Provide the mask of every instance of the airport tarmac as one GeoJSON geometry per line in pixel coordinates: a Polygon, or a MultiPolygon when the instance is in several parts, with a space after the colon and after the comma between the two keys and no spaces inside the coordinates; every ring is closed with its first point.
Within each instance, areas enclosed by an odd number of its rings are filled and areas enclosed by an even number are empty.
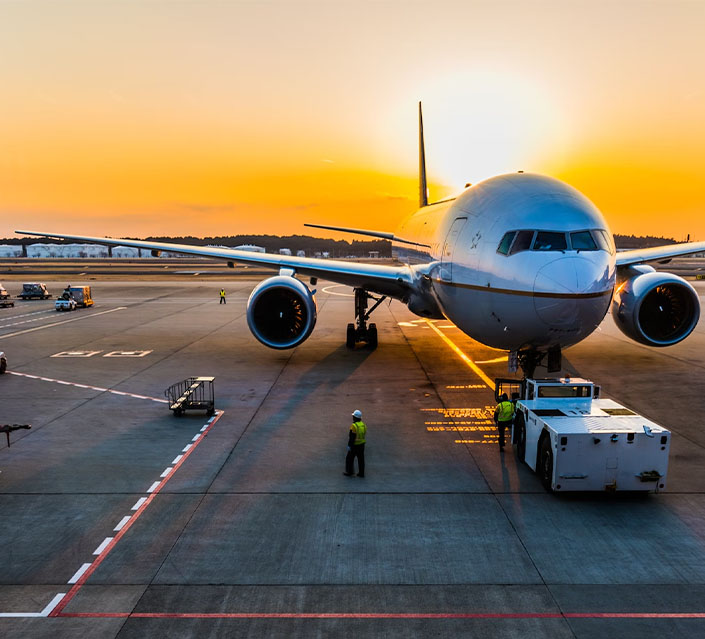
{"type": "MultiPolygon", "coordinates": [[[[242,276],[203,280],[195,276],[185,281],[92,281],[95,307],[64,314],[54,313],[52,300],[24,302],[0,310],[0,349],[8,354],[9,370],[2,378],[2,423],[32,423],[32,429],[13,432],[10,449],[0,440],[0,635],[4,637],[309,637],[320,636],[449,637],[701,637],[705,635],[705,433],[700,415],[705,414],[705,322],[681,345],[654,350],[627,340],[607,317],[599,332],[564,353],[565,369],[600,383],[607,394],[673,431],[668,485],[660,495],[549,495],[527,466],[518,464],[510,447],[500,455],[491,418],[495,400],[487,382],[507,372],[503,355],[475,343],[448,322],[420,320],[399,303],[383,304],[372,315],[379,328],[379,349],[349,351],[344,344],[345,326],[354,316],[350,288],[318,282],[319,321],[309,341],[290,351],[268,350],[251,336],[245,318],[246,300],[257,279],[242,276]],[[164,388],[195,374],[215,376],[217,414],[211,421],[202,410],[174,418],[164,402],[164,388]],[[342,476],[350,411],[358,408],[368,425],[366,478],[342,476]],[[227,289],[227,305],[218,304],[219,287],[227,289]],[[478,374],[460,356],[472,358],[478,374]]],[[[8,280],[4,286],[15,295],[22,283],[8,280]]],[[[705,282],[694,282],[703,303],[705,282]]],[[[66,283],[47,283],[56,294],[66,283]]]]}

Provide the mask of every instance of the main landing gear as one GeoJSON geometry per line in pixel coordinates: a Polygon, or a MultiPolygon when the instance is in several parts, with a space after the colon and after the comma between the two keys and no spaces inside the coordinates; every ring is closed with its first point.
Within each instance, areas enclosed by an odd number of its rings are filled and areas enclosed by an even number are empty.
{"type": "Polygon", "coordinates": [[[356,344],[364,341],[370,349],[375,349],[378,344],[378,337],[376,323],[366,323],[371,314],[386,298],[386,296],[377,298],[369,294],[365,289],[359,288],[354,288],[355,300],[355,323],[349,323],[347,327],[346,344],[347,348],[351,349],[355,348],[356,344]],[[370,299],[375,301],[374,305],[368,310],[367,306],[370,299]]]}

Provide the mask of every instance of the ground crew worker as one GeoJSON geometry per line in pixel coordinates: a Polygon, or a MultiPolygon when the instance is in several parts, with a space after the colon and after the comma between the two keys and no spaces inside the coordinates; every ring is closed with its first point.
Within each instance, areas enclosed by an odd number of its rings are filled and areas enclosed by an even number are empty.
{"type": "Polygon", "coordinates": [[[350,428],[345,465],[345,470],[344,475],[351,476],[354,474],[354,460],[357,456],[358,466],[358,477],[364,478],[365,474],[365,468],[364,451],[366,439],[366,426],[362,419],[362,414],[360,410],[355,410],[352,414],[353,421],[350,428]]]}
{"type": "Polygon", "coordinates": [[[221,287],[220,294],[220,304],[226,304],[226,294],[224,289],[222,288],[221,287]]]}
{"type": "Polygon", "coordinates": [[[511,429],[515,410],[515,405],[509,401],[507,393],[503,393],[500,398],[500,401],[495,410],[493,418],[498,427],[499,435],[499,450],[503,452],[505,441],[505,430],[507,427],[511,429]]]}

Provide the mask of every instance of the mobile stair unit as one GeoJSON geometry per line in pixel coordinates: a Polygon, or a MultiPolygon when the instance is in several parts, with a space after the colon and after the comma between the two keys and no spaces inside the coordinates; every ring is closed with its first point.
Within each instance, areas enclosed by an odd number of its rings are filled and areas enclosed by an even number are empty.
{"type": "Polygon", "coordinates": [[[190,377],[169,387],[164,393],[169,402],[169,407],[173,412],[175,416],[179,416],[183,414],[185,410],[206,410],[207,414],[211,416],[215,414],[214,401],[214,377],[204,377],[190,377]]]}

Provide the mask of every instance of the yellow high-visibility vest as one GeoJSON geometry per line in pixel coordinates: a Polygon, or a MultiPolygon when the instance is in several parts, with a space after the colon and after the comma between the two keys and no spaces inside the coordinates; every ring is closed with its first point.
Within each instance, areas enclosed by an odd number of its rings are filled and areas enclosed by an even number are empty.
{"type": "Polygon", "coordinates": [[[364,444],[366,441],[366,427],[365,422],[359,421],[357,422],[353,422],[350,429],[352,431],[355,433],[355,440],[354,445],[364,444]]]}
{"type": "Polygon", "coordinates": [[[224,289],[221,289],[220,294],[221,297],[225,297],[225,293],[224,289]]]}
{"type": "Polygon", "coordinates": [[[512,420],[514,413],[514,404],[509,401],[503,401],[498,404],[498,421],[506,422],[512,420]]]}

